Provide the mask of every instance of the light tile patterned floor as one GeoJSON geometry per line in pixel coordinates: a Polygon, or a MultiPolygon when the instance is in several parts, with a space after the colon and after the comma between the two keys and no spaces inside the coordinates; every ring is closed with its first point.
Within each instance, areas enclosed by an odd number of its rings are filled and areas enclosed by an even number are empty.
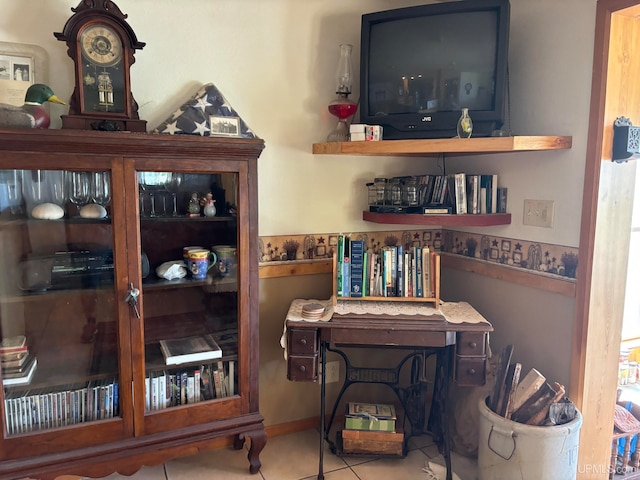
{"type": "MultiPolygon", "coordinates": [[[[249,475],[246,451],[235,451],[229,447],[175,460],[153,467],[144,467],[131,478],[115,474],[103,478],[107,480],[297,480],[312,480],[317,478],[318,464],[319,432],[315,430],[307,430],[291,434],[270,438],[260,456],[262,467],[257,475],[249,475]]],[[[325,445],[324,474],[326,480],[371,480],[404,479],[427,480],[432,479],[422,470],[428,461],[435,461],[439,463],[443,461],[430,437],[420,436],[409,439],[409,452],[404,459],[386,459],[371,457],[349,457],[341,458],[331,454],[325,445]]],[[[454,470],[461,480],[477,480],[477,467],[474,461],[452,454],[454,470]]]]}

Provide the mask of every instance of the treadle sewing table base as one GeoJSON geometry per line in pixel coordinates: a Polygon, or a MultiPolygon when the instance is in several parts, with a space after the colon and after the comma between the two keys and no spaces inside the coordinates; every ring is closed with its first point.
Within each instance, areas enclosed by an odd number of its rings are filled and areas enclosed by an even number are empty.
{"type": "Polygon", "coordinates": [[[484,385],[487,355],[486,347],[488,334],[494,328],[485,320],[474,323],[456,323],[448,321],[444,316],[434,315],[424,318],[367,314],[349,315],[333,315],[330,321],[312,322],[285,320],[288,369],[288,379],[296,381],[321,381],[321,395],[319,465],[318,480],[323,480],[323,447],[326,440],[335,454],[337,446],[328,437],[340,400],[347,389],[355,383],[375,383],[386,384],[396,393],[411,425],[411,435],[429,431],[444,456],[447,467],[447,480],[451,480],[450,449],[447,417],[449,413],[447,395],[450,378],[460,385],[484,385]],[[400,371],[407,362],[419,359],[422,363],[429,355],[436,355],[436,378],[432,403],[428,421],[419,413],[425,411],[424,405],[416,405],[411,396],[413,385],[402,387],[399,382],[400,371]],[[348,356],[340,347],[374,348],[389,348],[411,350],[394,368],[370,368],[351,365],[348,356]],[[325,372],[327,351],[332,351],[341,356],[345,364],[345,380],[334,405],[330,419],[326,423],[326,383],[325,372]]]}

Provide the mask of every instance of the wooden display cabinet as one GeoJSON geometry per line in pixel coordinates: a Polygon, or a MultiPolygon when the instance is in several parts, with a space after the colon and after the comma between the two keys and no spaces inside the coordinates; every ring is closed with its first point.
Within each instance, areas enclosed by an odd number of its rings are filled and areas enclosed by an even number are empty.
{"type": "Polygon", "coordinates": [[[0,130],[0,333],[3,340],[25,337],[28,355],[36,360],[32,376],[20,370],[5,350],[0,395],[0,416],[3,427],[0,442],[0,478],[53,479],[63,473],[98,478],[117,472],[130,475],[144,465],[152,465],[213,447],[217,437],[232,437],[235,449],[241,449],[249,437],[249,471],[256,474],[260,468],[259,455],[267,440],[258,405],[258,293],[257,160],[263,148],[262,140],[74,130],[0,130]],[[156,270],[163,262],[181,262],[183,246],[200,246],[209,249],[216,244],[236,247],[237,258],[224,273],[213,266],[204,280],[187,277],[168,280],[158,277],[156,270]],[[222,358],[166,366],[158,341],[212,333],[222,347],[222,358]],[[217,216],[188,216],[187,207],[193,191],[202,197],[211,190],[216,200],[217,216]],[[76,177],[109,179],[110,197],[107,202],[96,187],[71,186],[72,172],[87,172],[76,177]],[[59,202],[58,219],[32,218],[34,205],[59,202]],[[104,203],[106,218],[87,218],[77,215],[83,203],[104,203]]]}

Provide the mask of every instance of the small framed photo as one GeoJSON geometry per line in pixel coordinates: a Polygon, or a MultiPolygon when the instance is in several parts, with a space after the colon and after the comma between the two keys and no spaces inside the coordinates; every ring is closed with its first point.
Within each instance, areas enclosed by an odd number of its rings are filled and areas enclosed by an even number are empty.
{"type": "Polygon", "coordinates": [[[437,239],[433,241],[433,248],[436,250],[440,250],[441,248],[441,240],[437,239]]]}
{"type": "Polygon", "coordinates": [[[27,89],[34,83],[47,83],[48,79],[47,53],[43,48],[35,45],[0,42],[0,102],[17,106],[23,105],[27,89]]]}
{"type": "Polygon", "coordinates": [[[522,253],[520,252],[514,252],[513,255],[513,259],[514,263],[519,265],[521,263],[522,259],[522,253]]]}
{"type": "Polygon", "coordinates": [[[210,116],[210,136],[218,136],[239,137],[241,136],[240,121],[239,117],[227,116],[210,116]]]}
{"type": "Polygon", "coordinates": [[[315,252],[317,256],[322,257],[326,255],[326,249],[325,245],[317,245],[316,248],[316,252],[315,252]]]}
{"type": "Polygon", "coordinates": [[[329,236],[328,242],[329,246],[337,246],[338,241],[337,236],[329,236]]]}
{"type": "Polygon", "coordinates": [[[422,240],[426,242],[431,240],[431,232],[423,232],[422,239],[422,240]]]}
{"type": "Polygon", "coordinates": [[[510,252],[511,250],[511,241],[507,240],[502,240],[501,245],[501,250],[505,252],[510,252]]]}
{"type": "Polygon", "coordinates": [[[498,248],[491,248],[490,253],[490,258],[494,260],[497,260],[499,256],[499,252],[498,248]]]}

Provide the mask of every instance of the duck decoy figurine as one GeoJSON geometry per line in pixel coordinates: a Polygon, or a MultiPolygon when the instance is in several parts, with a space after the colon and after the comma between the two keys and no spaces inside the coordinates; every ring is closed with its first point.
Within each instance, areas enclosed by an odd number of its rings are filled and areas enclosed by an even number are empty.
{"type": "Polygon", "coordinates": [[[46,102],[51,102],[65,105],[65,103],[56,96],[50,87],[44,84],[34,84],[29,87],[25,96],[25,101],[23,106],[17,106],[6,104],[0,104],[0,127],[23,128],[34,128],[45,129],[49,127],[50,119],[48,112],[41,105],[46,102]]]}

